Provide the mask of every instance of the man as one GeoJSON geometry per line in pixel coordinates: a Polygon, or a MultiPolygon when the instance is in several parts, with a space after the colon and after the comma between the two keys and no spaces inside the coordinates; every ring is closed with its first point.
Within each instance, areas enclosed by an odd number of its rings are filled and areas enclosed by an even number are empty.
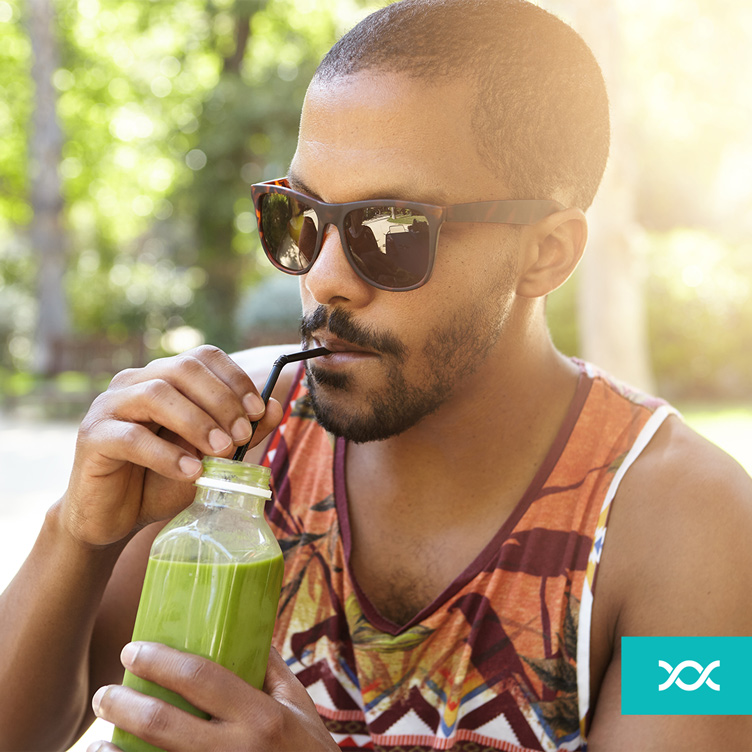
{"type": "Polygon", "coordinates": [[[0,742],[4,749],[60,749],[75,739],[96,714],[166,750],[532,750],[577,749],[604,750],[749,749],[749,717],[622,716],[619,703],[622,635],[743,635],[751,632],[752,482],[732,460],[690,431],[668,406],[619,386],[592,367],[560,356],[550,341],[544,319],[545,296],[565,281],[580,259],[587,235],[585,215],[605,165],[608,138],[607,103],[598,68],[582,41],[560,21],[523,0],[407,0],[376,12],[332,49],[309,88],[288,181],[254,187],[266,250],[275,265],[300,275],[305,345],[325,345],[333,354],[309,363],[308,378],[288,368],[265,411],[256,391],[277,353],[265,349],[230,358],[208,347],[116,376],[82,424],[70,486],[50,511],[33,552],[2,600],[3,646],[0,742]],[[276,498],[268,517],[286,552],[286,576],[264,693],[211,662],[157,644],[128,645],[149,546],[161,524],[189,502],[201,454],[228,456],[250,436],[249,420],[261,420],[247,460],[271,463],[276,498]],[[347,242],[348,214],[366,204],[386,250],[387,225],[425,222],[422,266],[382,277],[347,242]],[[178,692],[212,716],[207,722],[118,686],[123,666],[178,692]],[[294,228],[301,213],[316,226],[304,241],[294,228]]]}

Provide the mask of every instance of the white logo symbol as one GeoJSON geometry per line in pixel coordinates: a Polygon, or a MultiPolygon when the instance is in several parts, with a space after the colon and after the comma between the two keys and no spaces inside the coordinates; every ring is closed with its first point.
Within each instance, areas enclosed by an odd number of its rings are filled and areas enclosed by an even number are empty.
{"type": "Polygon", "coordinates": [[[684,691],[694,691],[704,684],[716,691],[720,691],[720,686],[708,677],[714,669],[720,666],[720,660],[715,660],[703,669],[702,665],[695,661],[691,660],[686,660],[681,662],[673,669],[669,663],[659,659],[659,666],[669,672],[670,675],[667,680],[658,687],[659,691],[663,691],[675,684],[684,691]],[[693,684],[687,684],[679,678],[679,674],[688,666],[696,670],[700,676],[693,684]]]}

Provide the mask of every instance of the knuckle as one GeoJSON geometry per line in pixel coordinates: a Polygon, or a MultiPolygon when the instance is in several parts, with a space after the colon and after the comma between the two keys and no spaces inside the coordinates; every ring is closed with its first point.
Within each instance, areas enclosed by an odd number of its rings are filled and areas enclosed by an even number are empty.
{"type": "Polygon", "coordinates": [[[82,420],[79,426],[77,436],[77,445],[80,446],[87,444],[96,427],[100,422],[98,414],[99,412],[97,401],[101,398],[97,397],[87,413],[82,420]]]}
{"type": "Polygon", "coordinates": [[[91,447],[96,446],[102,435],[107,432],[102,428],[107,424],[106,412],[103,408],[92,406],[81,422],[79,426],[76,438],[76,447],[78,451],[86,451],[91,447]]]}
{"type": "Polygon", "coordinates": [[[219,348],[213,345],[205,344],[197,347],[187,353],[200,360],[205,360],[212,361],[225,356],[224,352],[219,348]]]}
{"type": "Polygon", "coordinates": [[[185,655],[180,660],[178,667],[178,674],[181,680],[190,683],[197,684],[201,682],[206,672],[206,663],[201,659],[195,656],[185,655]]]}
{"type": "Polygon", "coordinates": [[[172,389],[169,383],[164,378],[155,378],[144,383],[142,388],[148,398],[154,401],[164,398],[168,392],[172,389]]]}
{"type": "Polygon", "coordinates": [[[106,391],[97,395],[92,402],[86,415],[83,422],[84,423],[103,410],[103,406],[107,403],[109,396],[108,392],[106,391]]]}
{"type": "Polygon", "coordinates": [[[180,362],[181,371],[187,376],[196,376],[207,371],[207,367],[202,361],[202,360],[194,355],[189,353],[181,357],[180,362]]]}
{"type": "Polygon", "coordinates": [[[127,423],[122,425],[121,434],[121,441],[125,448],[131,452],[137,452],[145,443],[144,429],[140,424],[127,423]]]}
{"type": "Polygon", "coordinates": [[[160,702],[149,701],[145,708],[145,715],[143,721],[143,727],[145,732],[153,738],[161,737],[168,727],[168,721],[167,714],[164,712],[165,708],[160,702]]]}
{"type": "Polygon", "coordinates": [[[109,386],[110,389],[118,389],[123,387],[132,383],[135,372],[139,369],[131,368],[127,368],[116,374],[111,380],[109,386]]]}
{"type": "Polygon", "coordinates": [[[81,423],[81,430],[85,432],[89,431],[95,427],[105,417],[112,412],[112,405],[115,399],[113,395],[113,390],[108,389],[95,397],[90,405],[88,410],[81,423]]]}

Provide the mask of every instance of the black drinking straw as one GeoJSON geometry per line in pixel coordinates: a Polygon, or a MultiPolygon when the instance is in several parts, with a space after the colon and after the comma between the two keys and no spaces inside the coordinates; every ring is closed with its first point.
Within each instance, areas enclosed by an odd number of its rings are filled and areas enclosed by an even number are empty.
{"type": "MultiPolygon", "coordinates": [[[[262,391],[261,397],[265,405],[267,404],[283,367],[289,363],[296,362],[312,358],[329,354],[331,352],[324,347],[320,347],[281,356],[275,361],[262,391]]],[[[238,447],[233,457],[233,461],[242,461],[250,444],[250,438],[249,442],[242,446],[238,447]]],[[[255,421],[251,423],[251,439],[258,425],[259,421],[255,421]]]]}

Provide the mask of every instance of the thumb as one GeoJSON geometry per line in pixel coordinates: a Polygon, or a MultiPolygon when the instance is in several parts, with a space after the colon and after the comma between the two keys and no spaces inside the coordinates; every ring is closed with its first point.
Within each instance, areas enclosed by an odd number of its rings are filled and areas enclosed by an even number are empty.
{"type": "Polygon", "coordinates": [[[276,649],[271,647],[263,689],[268,695],[287,707],[296,709],[306,705],[314,705],[306,690],[284,661],[276,649]]]}

